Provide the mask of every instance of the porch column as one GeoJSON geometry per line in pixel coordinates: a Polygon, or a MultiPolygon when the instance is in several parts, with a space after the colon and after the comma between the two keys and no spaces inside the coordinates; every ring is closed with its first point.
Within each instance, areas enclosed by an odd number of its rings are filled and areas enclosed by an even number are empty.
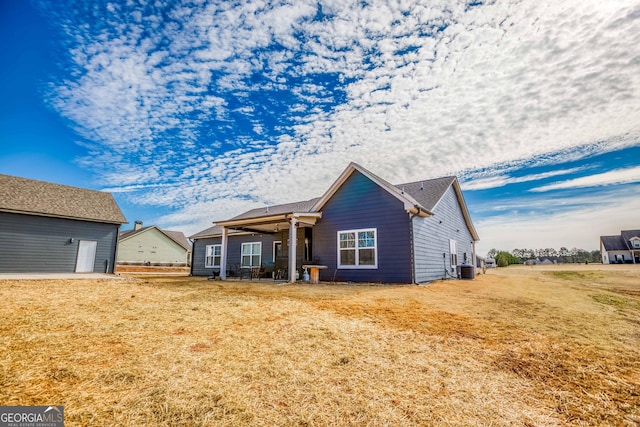
{"type": "Polygon", "coordinates": [[[220,280],[226,280],[227,253],[228,237],[228,231],[226,227],[222,227],[221,249],[220,270],[220,280]]]}
{"type": "Polygon", "coordinates": [[[289,283],[295,283],[296,279],[296,260],[297,232],[297,228],[298,220],[294,217],[290,218],[289,237],[289,283]]]}

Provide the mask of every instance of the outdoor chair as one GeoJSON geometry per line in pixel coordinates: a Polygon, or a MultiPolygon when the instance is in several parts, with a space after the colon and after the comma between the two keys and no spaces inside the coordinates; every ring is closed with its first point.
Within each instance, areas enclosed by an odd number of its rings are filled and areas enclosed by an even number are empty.
{"type": "Polygon", "coordinates": [[[259,279],[265,278],[269,278],[273,279],[275,278],[274,274],[275,270],[275,263],[271,261],[262,264],[259,274],[259,279]]]}
{"type": "Polygon", "coordinates": [[[240,263],[236,263],[233,272],[233,276],[236,277],[241,280],[246,279],[250,280],[252,276],[252,270],[249,268],[243,267],[240,263]]]}
{"type": "Polygon", "coordinates": [[[288,278],[288,259],[284,257],[277,257],[275,263],[274,271],[276,280],[283,280],[288,278]]]}

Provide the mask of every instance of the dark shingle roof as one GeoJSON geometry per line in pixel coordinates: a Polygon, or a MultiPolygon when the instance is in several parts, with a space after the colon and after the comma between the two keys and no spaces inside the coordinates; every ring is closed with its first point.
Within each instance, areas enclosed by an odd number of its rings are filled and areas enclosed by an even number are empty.
{"type": "MultiPolygon", "coordinates": [[[[363,171],[376,181],[389,192],[405,199],[409,200],[413,199],[413,203],[417,202],[423,208],[430,213],[442,198],[451,185],[456,181],[456,176],[449,176],[438,178],[418,181],[406,184],[394,185],[388,182],[355,164],[349,165],[359,171],[363,171]]],[[[331,196],[327,196],[331,189],[322,197],[314,198],[309,200],[252,209],[228,220],[228,221],[250,219],[297,212],[298,213],[310,213],[314,207],[322,199],[331,196]]],[[[193,239],[203,238],[220,235],[223,227],[213,226],[189,237],[193,239]]],[[[334,186],[339,185],[337,180],[334,186]]],[[[475,237],[475,232],[473,229],[472,233],[475,237]]],[[[473,228],[471,224],[469,219],[470,228],[473,228]]]]}
{"type": "Polygon", "coordinates": [[[119,224],[128,223],[113,197],[110,193],[57,184],[0,174],[0,211],[34,215],[47,216],[119,224]]]}
{"type": "Polygon", "coordinates": [[[179,231],[161,230],[162,231],[171,238],[187,250],[191,250],[191,245],[189,241],[184,234],[184,233],[179,231]]]}
{"type": "Polygon", "coordinates": [[[190,236],[188,237],[191,239],[198,239],[210,237],[214,236],[218,236],[222,234],[222,227],[214,225],[214,226],[208,228],[190,236]]]}
{"type": "Polygon", "coordinates": [[[636,237],[640,238],[640,230],[621,230],[621,235],[624,241],[629,244],[629,248],[632,245],[629,243],[631,238],[636,237]]]}
{"type": "Polygon", "coordinates": [[[609,251],[618,250],[629,250],[622,236],[617,235],[615,236],[601,236],[601,240],[603,244],[605,250],[609,251]]]}
{"type": "Polygon", "coordinates": [[[283,214],[296,212],[299,213],[308,213],[319,198],[310,199],[310,200],[264,207],[253,209],[230,219],[231,220],[246,219],[263,217],[273,215],[283,214]]]}
{"type": "MultiPolygon", "coordinates": [[[[194,240],[199,239],[214,237],[218,237],[222,235],[223,227],[215,225],[210,227],[195,234],[190,236],[189,238],[194,240]]],[[[229,234],[241,233],[239,231],[233,230],[229,230],[229,234]]]]}
{"type": "Polygon", "coordinates": [[[457,177],[451,176],[438,178],[420,181],[405,184],[395,185],[396,188],[408,194],[421,204],[425,208],[431,212],[447,190],[452,184],[457,177]]]}
{"type": "MultiPolygon", "coordinates": [[[[394,187],[400,193],[405,193],[416,200],[422,207],[428,210],[432,210],[456,178],[452,176],[419,181],[400,185],[393,185],[367,171],[372,176],[376,178],[391,191],[394,187]]],[[[305,213],[310,212],[313,207],[320,198],[318,197],[309,200],[258,208],[250,210],[232,218],[228,221],[265,217],[273,215],[292,213],[292,212],[305,213]]],[[[192,238],[209,231],[205,230],[192,237],[192,238]]]]}

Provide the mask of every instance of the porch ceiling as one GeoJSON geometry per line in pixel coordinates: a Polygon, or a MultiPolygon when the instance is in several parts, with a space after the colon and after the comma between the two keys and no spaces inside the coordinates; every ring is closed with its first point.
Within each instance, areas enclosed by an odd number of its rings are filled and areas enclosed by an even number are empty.
{"type": "Polygon", "coordinates": [[[311,213],[296,213],[292,213],[275,215],[266,217],[251,218],[225,221],[216,223],[216,225],[231,229],[260,233],[268,233],[266,234],[276,233],[283,230],[287,230],[290,228],[291,220],[295,218],[300,227],[313,227],[317,221],[322,216],[321,212],[311,213]]]}

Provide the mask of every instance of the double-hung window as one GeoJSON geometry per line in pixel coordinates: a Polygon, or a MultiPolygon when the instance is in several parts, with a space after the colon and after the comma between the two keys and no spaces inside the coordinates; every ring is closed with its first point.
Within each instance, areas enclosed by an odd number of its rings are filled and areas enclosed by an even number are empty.
{"type": "Polygon", "coordinates": [[[242,266],[246,268],[257,267],[261,266],[261,242],[254,242],[250,243],[243,243],[241,248],[242,266]]]}
{"type": "Polygon", "coordinates": [[[338,233],[338,268],[377,268],[377,230],[375,229],[367,229],[340,231],[338,233]]]}
{"type": "Polygon", "coordinates": [[[220,267],[221,259],[221,244],[215,245],[207,245],[205,255],[205,268],[216,268],[220,267]]]}

